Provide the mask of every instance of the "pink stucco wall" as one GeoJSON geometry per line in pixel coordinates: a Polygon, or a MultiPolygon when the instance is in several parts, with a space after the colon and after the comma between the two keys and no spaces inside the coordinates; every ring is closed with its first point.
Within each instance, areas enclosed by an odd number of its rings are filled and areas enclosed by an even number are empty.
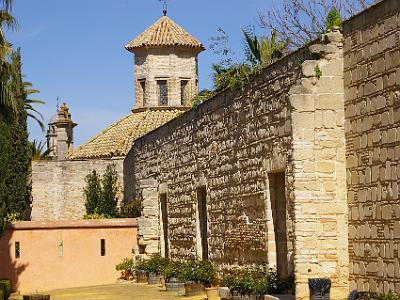
{"type": "Polygon", "coordinates": [[[64,288],[115,283],[119,277],[119,273],[115,269],[115,265],[120,262],[123,258],[132,256],[132,249],[136,244],[137,223],[135,219],[113,219],[108,220],[53,221],[49,222],[19,222],[8,224],[4,233],[0,239],[0,278],[8,278],[12,280],[13,288],[23,293],[37,292],[64,288]],[[20,258],[15,258],[15,241],[20,243],[20,258]],[[105,256],[101,256],[101,239],[105,239],[105,256]],[[62,248],[58,245],[62,242],[62,248]]]}

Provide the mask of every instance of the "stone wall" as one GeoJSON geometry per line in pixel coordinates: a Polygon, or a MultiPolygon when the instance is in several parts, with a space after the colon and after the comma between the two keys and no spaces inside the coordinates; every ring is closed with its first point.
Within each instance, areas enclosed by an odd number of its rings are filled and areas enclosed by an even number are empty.
{"type": "Polygon", "coordinates": [[[31,219],[35,221],[56,220],[71,220],[82,219],[86,212],[85,207],[85,198],[83,192],[86,183],[85,176],[95,169],[98,173],[103,174],[107,166],[112,163],[116,163],[116,168],[119,175],[120,188],[120,192],[118,196],[119,201],[123,199],[123,160],[98,160],[76,161],[34,161],[32,164],[32,195],[33,199],[31,219]]]}
{"type": "Polygon", "coordinates": [[[345,104],[347,149],[346,154],[349,213],[350,276],[352,289],[378,291],[394,290],[400,294],[400,200],[399,196],[400,174],[399,160],[400,156],[400,2],[396,0],[386,0],[345,22],[345,47],[344,51],[345,73],[345,104]]]}
{"type": "Polygon", "coordinates": [[[308,60],[312,53],[306,49],[301,49],[263,70],[241,91],[228,90],[136,141],[124,164],[125,178],[131,193],[143,199],[143,217],[139,219],[139,253],[168,252],[172,259],[181,260],[203,256],[203,251],[199,189],[205,187],[206,199],[208,257],[222,272],[234,268],[254,265],[275,266],[280,255],[275,249],[282,249],[282,244],[276,244],[277,222],[286,222],[286,259],[289,273],[296,276],[296,299],[309,299],[308,278],[331,277],[333,284],[332,299],[346,299],[348,294],[347,206],[345,185],[344,120],[342,36],[335,30],[328,35],[329,44],[311,46],[310,50],[318,60],[308,60]],[[160,213],[160,194],[167,202],[167,227],[160,213]],[[274,191],[283,186],[284,204],[278,201],[274,191]],[[272,184],[284,172],[284,184],[272,184]],[[286,209],[284,220],[277,218],[277,212],[286,209]],[[167,228],[167,240],[162,235],[167,228]],[[322,73],[317,78],[318,68],[322,73]]]}

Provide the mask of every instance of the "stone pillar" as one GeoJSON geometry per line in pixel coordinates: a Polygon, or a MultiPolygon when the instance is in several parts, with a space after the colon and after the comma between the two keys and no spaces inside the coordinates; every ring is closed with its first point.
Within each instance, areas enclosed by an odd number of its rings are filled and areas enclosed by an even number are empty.
{"type": "Polygon", "coordinates": [[[159,198],[157,184],[155,180],[148,179],[150,180],[142,180],[140,183],[140,187],[143,203],[142,217],[138,218],[138,249],[135,249],[135,254],[144,257],[150,256],[151,254],[155,254],[160,252],[160,237],[159,202],[159,198]]]}
{"type": "Polygon", "coordinates": [[[308,279],[328,277],[332,280],[331,299],[347,299],[349,293],[348,280],[349,273],[347,208],[345,168],[344,107],[342,36],[338,30],[334,30],[327,34],[327,44],[317,44],[310,46],[310,50],[314,56],[320,56],[319,60],[307,60],[302,63],[303,76],[290,91],[290,102],[292,106],[293,146],[293,184],[294,190],[291,196],[294,206],[295,252],[294,256],[296,287],[296,299],[309,299],[308,279]]]}

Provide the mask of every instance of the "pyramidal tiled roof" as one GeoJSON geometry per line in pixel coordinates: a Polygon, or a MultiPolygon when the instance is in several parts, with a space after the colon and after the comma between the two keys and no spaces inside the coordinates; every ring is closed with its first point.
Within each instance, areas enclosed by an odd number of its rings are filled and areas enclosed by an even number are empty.
{"type": "Polygon", "coordinates": [[[164,16],[142,33],[136,38],[124,47],[129,51],[131,51],[143,47],[151,47],[174,46],[197,48],[201,51],[205,49],[200,42],[181,27],[173,21],[167,16],[164,16]]]}
{"type": "Polygon", "coordinates": [[[126,156],[136,139],[150,132],[166,123],[176,117],[183,113],[182,109],[174,108],[155,108],[153,109],[146,109],[139,111],[133,112],[116,122],[89,141],[82,145],[67,156],[67,160],[93,159],[96,158],[105,158],[122,157],[126,156]]]}

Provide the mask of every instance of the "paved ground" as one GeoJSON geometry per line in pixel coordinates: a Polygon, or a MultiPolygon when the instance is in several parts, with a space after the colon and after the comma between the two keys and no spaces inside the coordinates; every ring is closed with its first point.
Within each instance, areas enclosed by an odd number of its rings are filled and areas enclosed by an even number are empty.
{"type": "MultiPolygon", "coordinates": [[[[162,291],[156,286],[150,286],[146,284],[126,283],[109,285],[100,286],[79,288],[60,290],[52,291],[47,294],[51,294],[51,300],[178,300],[182,299],[189,300],[200,300],[205,298],[207,296],[185,297],[174,292],[168,292],[162,291]]],[[[23,296],[11,296],[9,300],[21,300],[23,296]]]]}

